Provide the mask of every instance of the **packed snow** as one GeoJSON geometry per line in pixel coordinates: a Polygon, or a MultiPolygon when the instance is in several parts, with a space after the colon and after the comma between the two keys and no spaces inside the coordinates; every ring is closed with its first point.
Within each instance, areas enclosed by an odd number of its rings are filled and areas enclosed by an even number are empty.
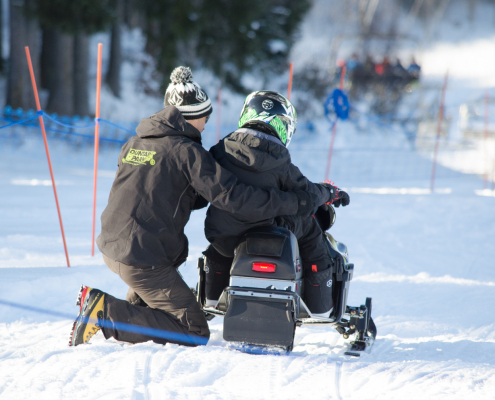
{"type": "MultiPolygon", "coordinates": [[[[367,296],[373,297],[373,314],[378,330],[378,338],[371,353],[358,359],[344,356],[347,342],[333,328],[306,326],[297,328],[294,351],[286,356],[244,354],[231,350],[222,339],[222,317],[210,321],[211,339],[206,347],[193,348],[149,343],[130,345],[96,336],[88,346],[68,347],[71,320],[0,305],[0,399],[78,398],[264,398],[269,399],[306,397],[344,399],[414,399],[419,392],[426,398],[459,399],[474,395],[481,399],[491,398],[495,385],[495,324],[491,316],[495,297],[494,246],[495,228],[494,197],[476,195],[483,181],[473,176],[460,179],[438,181],[438,192],[430,194],[426,184],[417,188],[408,180],[388,182],[373,181],[372,188],[343,180],[337,184],[348,187],[352,200],[349,207],[337,209],[337,222],[330,232],[347,245],[357,271],[351,285],[349,305],[361,305],[367,296]]],[[[125,297],[126,285],[105,267],[99,252],[91,258],[92,149],[77,151],[67,145],[53,146],[54,170],[72,268],[67,268],[47,165],[40,139],[31,139],[32,149],[2,148],[0,160],[2,195],[0,199],[0,291],[2,300],[76,316],[75,302],[80,284],[96,287],[120,298],[125,297]]],[[[196,211],[186,228],[190,243],[190,258],[179,270],[191,287],[197,283],[196,259],[207,244],[203,234],[204,211],[196,211]]],[[[114,148],[101,153],[97,216],[105,208],[118,153],[114,148]]],[[[313,181],[322,181],[325,158],[320,159],[319,168],[303,168],[310,153],[296,150],[293,162],[313,181]]],[[[290,145],[296,149],[310,138],[302,135],[290,145]]],[[[329,136],[319,136],[316,144],[328,148],[329,136]]],[[[345,135],[346,124],[341,124],[340,132],[345,135]]]]}
{"type": "MultiPolygon", "coordinates": [[[[67,141],[53,139],[49,143],[71,265],[67,267],[50,177],[39,131],[15,127],[11,132],[23,138],[21,146],[0,138],[0,300],[48,311],[47,315],[0,303],[0,399],[56,399],[79,398],[120,399],[376,399],[492,399],[495,387],[495,321],[492,314],[495,303],[495,191],[484,188],[482,175],[468,175],[460,164],[472,164],[472,158],[459,159],[459,154],[443,153],[434,193],[430,189],[431,158],[412,150],[400,129],[385,132],[368,120],[364,136],[349,122],[339,122],[335,153],[330,178],[350,192],[351,205],[337,210],[337,220],[330,233],[347,245],[356,270],[347,304],[363,305],[366,297],[373,297],[373,316],[379,333],[371,353],[355,358],[344,355],[348,344],[333,328],[322,326],[297,327],[293,352],[287,355],[251,355],[232,350],[222,338],[223,318],[217,317],[210,322],[211,338],[207,346],[193,348],[174,345],[161,346],[151,342],[134,345],[104,339],[100,333],[87,345],[68,347],[72,319],[64,316],[77,315],[76,298],[81,284],[95,287],[123,299],[128,287],[104,265],[100,252],[91,257],[93,154],[91,148],[76,148],[67,141]],[[394,151],[375,153],[386,145],[394,151]],[[350,156],[346,149],[359,149],[350,156]]],[[[330,136],[326,120],[315,121],[315,134],[299,130],[288,149],[303,173],[316,183],[324,179],[330,136]]],[[[423,54],[428,79],[441,86],[444,62],[455,63],[449,55],[456,52],[482,58],[494,45],[476,29],[472,41],[457,47],[447,40],[434,44],[423,54]]],[[[101,100],[109,105],[103,117],[116,121],[128,116],[145,118],[161,106],[161,99],[136,97],[130,102],[136,70],[129,66],[124,68],[126,101],[115,100],[107,92],[101,100]]],[[[483,67],[468,69],[458,66],[452,72],[451,105],[479,96],[493,81],[492,71],[483,67]]],[[[194,212],[185,230],[190,242],[188,260],[179,270],[191,288],[197,283],[196,261],[207,245],[203,232],[205,210],[194,212]]],[[[102,148],[99,160],[97,216],[105,209],[117,162],[118,148],[102,148]]],[[[243,98],[234,96],[228,101],[236,116],[222,116],[225,126],[236,120],[243,98]]],[[[322,8],[320,2],[303,29],[302,43],[308,43],[308,25],[322,8]]],[[[216,141],[212,125],[203,135],[206,149],[216,141]]]]}

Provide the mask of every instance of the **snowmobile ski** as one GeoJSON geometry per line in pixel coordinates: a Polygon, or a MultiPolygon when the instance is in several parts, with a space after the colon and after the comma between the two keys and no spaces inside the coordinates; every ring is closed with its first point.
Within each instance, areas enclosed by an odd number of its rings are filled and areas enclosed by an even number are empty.
{"type": "MultiPolygon", "coordinates": [[[[369,316],[367,323],[366,329],[362,332],[361,330],[357,332],[355,340],[348,344],[348,350],[344,354],[349,356],[358,357],[363,353],[369,354],[372,348],[376,337],[377,331],[373,319],[369,316]]],[[[371,312],[371,299],[368,298],[366,305],[370,307],[369,309],[371,312]]]]}

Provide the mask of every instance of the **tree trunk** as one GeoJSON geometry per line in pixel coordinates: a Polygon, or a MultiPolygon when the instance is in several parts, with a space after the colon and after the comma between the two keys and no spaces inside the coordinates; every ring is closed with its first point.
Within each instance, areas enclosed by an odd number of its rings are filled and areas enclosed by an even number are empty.
{"type": "Polygon", "coordinates": [[[47,107],[48,112],[55,112],[60,115],[73,115],[74,111],[73,71],[73,63],[74,59],[73,46],[74,41],[72,36],[62,33],[57,31],[53,42],[54,48],[54,57],[52,61],[53,74],[49,80],[49,90],[50,92],[47,107]]]}
{"type": "MultiPolygon", "coordinates": [[[[34,73],[37,84],[39,87],[40,73],[40,64],[41,42],[41,33],[38,21],[32,16],[26,18],[25,26],[26,32],[26,45],[29,46],[32,63],[34,73]]],[[[30,83],[30,79],[26,85],[30,87],[28,99],[29,107],[34,109],[36,108],[36,104],[30,83]]],[[[37,0],[25,0],[25,6],[27,10],[35,9],[37,0]]]]}
{"type": "Polygon", "coordinates": [[[26,65],[26,59],[24,47],[27,43],[26,38],[26,19],[24,15],[24,0],[12,0],[10,3],[10,52],[8,74],[8,86],[6,104],[16,108],[20,107],[24,109],[29,108],[29,94],[34,95],[29,93],[30,85],[28,69],[26,65]]]}
{"type": "Polygon", "coordinates": [[[123,11],[123,23],[127,26],[132,29],[139,27],[144,28],[144,25],[146,22],[142,12],[139,9],[137,4],[139,0],[124,0],[123,11]]]}
{"type": "Polygon", "coordinates": [[[81,116],[89,115],[89,94],[88,90],[89,80],[88,76],[89,62],[89,37],[82,33],[74,35],[74,76],[73,74],[74,82],[73,86],[74,88],[74,113],[81,116]]]}
{"type": "Polygon", "coordinates": [[[121,27],[123,20],[123,0],[115,0],[116,14],[116,18],[112,25],[111,32],[110,57],[109,65],[106,77],[106,81],[115,96],[120,98],[120,69],[122,60],[121,43],[121,27]]]}
{"type": "Polygon", "coordinates": [[[469,0],[469,20],[472,24],[475,19],[475,15],[476,11],[477,0],[469,0]]]}
{"type": "Polygon", "coordinates": [[[57,33],[52,29],[43,28],[42,33],[42,45],[40,61],[41,65],[41,87],[44,89],[49,89],[54,85],[50,82],[53,78],[55,73],[54,68],[54,63],[56,56],[56,43],[57,33]]]}

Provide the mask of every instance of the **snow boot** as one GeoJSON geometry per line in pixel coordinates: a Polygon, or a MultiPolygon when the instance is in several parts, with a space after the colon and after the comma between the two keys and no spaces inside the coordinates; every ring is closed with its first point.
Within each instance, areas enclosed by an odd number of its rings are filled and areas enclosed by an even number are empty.
{"type": "Polygon", "coordinates": [[[222,255],[218,252],[210,245],[204,253],[206,257],[204,271],[205,269],[205,306],[210,307],[215,307],[222,292],[229,285],[230,275],[230,270],[233,259],[222,255]]]}
{"type": "Polygon", "coordinates": [[[103,319],[103,314],[105,295],[102,291],[84,286],[81,287],[76,303],[77,306],[80,306],[80,312],[73,325],[70,337],[69,346],[76,346],[82,344],[87,343],[93,335],[97,333],[101,328],[101,322],[103,319]]]}
{"type": "Polygon", "coordinates": [[[333,288],[333,281],[332,276],[333,268],[329,268],[319,271],[317,265],[313,264],[310,269],[304,269],[304,294],[303,298],[305,303],[313,315],[319,317],[329,318],[331,312],[333,308],[333,300],[332,296],[333,288]]]}

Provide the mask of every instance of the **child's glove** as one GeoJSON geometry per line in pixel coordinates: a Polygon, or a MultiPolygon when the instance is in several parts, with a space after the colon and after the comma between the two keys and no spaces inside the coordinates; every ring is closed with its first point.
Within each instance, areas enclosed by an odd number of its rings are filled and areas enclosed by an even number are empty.
{"type": "Polygon", "coordinates": [[[337,189],[337,192],[338,198],[333,201],[333,205],[336,207],[339,207],[340,205],[345,206],[349,205],[350,201],[350,198],[347,192],[337,189]]]}
{"type": "Polygon", "coordinates": [[[326,181],[328,182],[320,183],[320,184],[324,186],[329,190],[330,194],[329,201],[325,204],[331,204],[335,206],[335,207],[339,207],[340,205],[345,206],[349,205],[350,201],[350,198],[348,194],[344,191],[333,185],[330,182],[326,181]]]}

